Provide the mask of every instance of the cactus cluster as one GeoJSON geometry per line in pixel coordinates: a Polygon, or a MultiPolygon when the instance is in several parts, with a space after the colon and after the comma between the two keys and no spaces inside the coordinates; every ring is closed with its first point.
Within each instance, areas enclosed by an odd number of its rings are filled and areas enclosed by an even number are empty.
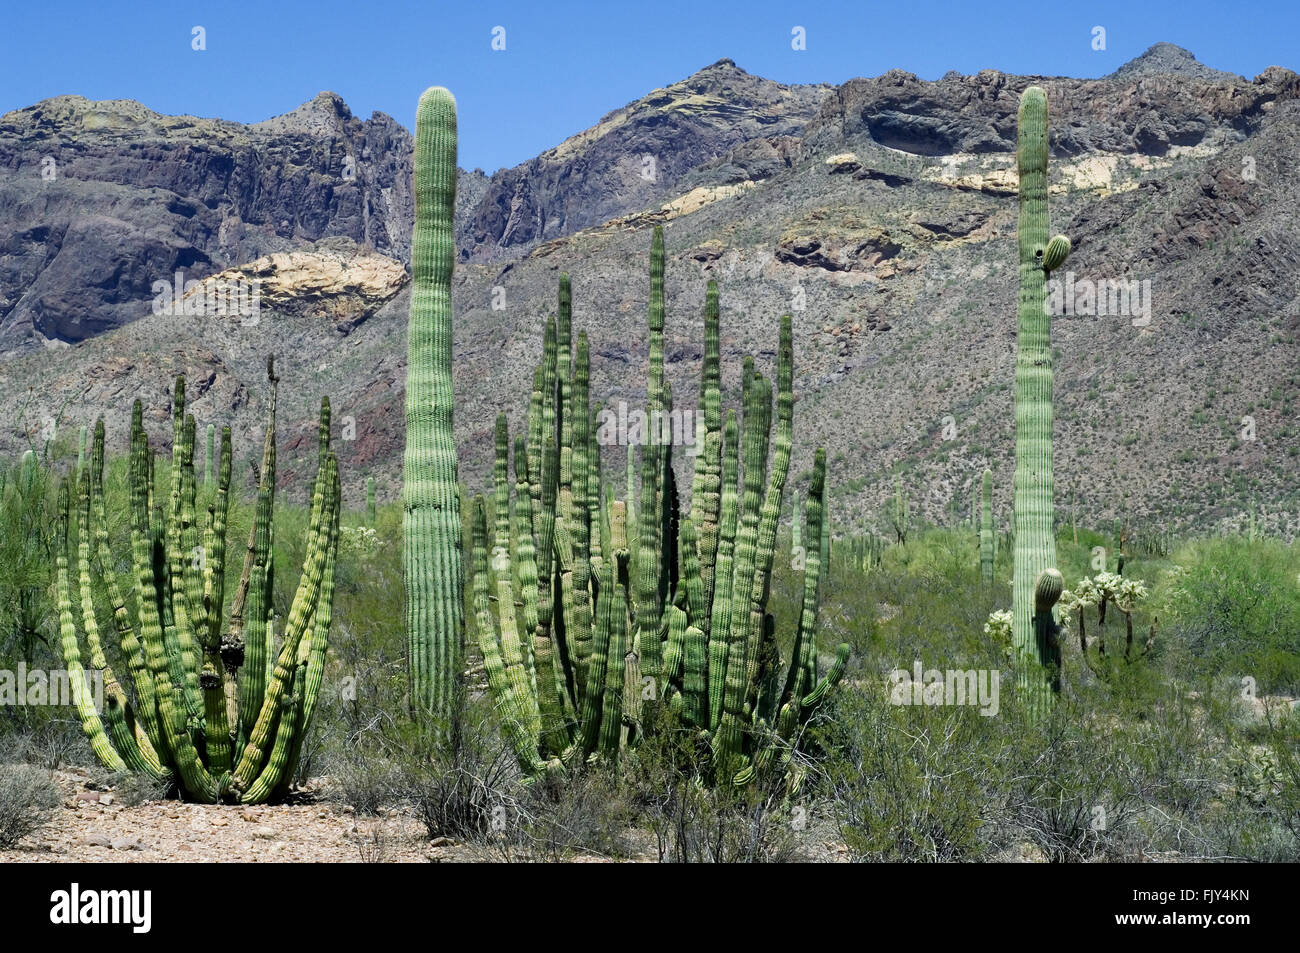
{"type": "Polygon", "coordinates": [[[866,575],[881,568],[887,539],[873,532],[860,535],[852,535],[842,542],[843,558],[845,563],[857,571],[866,575]]]}
{"type": "Polygon", "coordinates": [[[90,463],[60,485],[56,564],[60,644],[82,726],[98,759],[110,770],[139,772],[173,781],[193,801],[258,803],[282,796],[291,783],[321,685],[331,621],[340,506],[339,468],[330,447],[328,400],[322,401],[317,475],[314,482],[304,563],[277,651],[272,612],[273,554],[272,513],[275,479],[275,374],[268,360],[271,394],[254,524],[228,619],[224,618],[227,533],[231,470],[231,430],[223,428],[217,484],[204,521],[196,509],[195,422],[185,411],[185,378],[178,378],[173,399],[173,445],[166,494],[155,487],[154,462],[138,399],[133,408],[129,465],[130,554],[126,559],[112,550],[105,510],[103,421],[96,424],[90,463]],[[120,681],[104,650],[99,611],[105,599],[112,615],[112,628],[125,668],[120,681]],[[90,666],[103,673],[103,712],[93,702],[84,677],[79,620],[90,666]],[[130,565],[130,590],[120,587],[115,568],[122,561],[130,565]],[[71,572],[76,569],[75,603],[71,572]]]}
{"type": "Polygon", "coordinates": [[[1056,560],[1053,511],[1052,433],[1053,429],[1051,319],[1045,304],[1047,275],[1063,263],[1070,250],[1069,240],[1059,235],[1049,240],[1048,180],[1048,118],[1046,93],[1033,85],[1023,92],[1019,109],[1017,158],[1019,207],[1018,240],[1020,278],[1015,389],[1016,460],[1014,486],[1013,642],[1017,658],[1017,691],[1030,715],[1042,715],[1051,705],[1054,690],[1059,688],[1060,644],[1054,633],[1053,607],[1062,590],[1060,573],[1054,568],[1056,560]]]}
{"type": "MultiPolygon", "coordinates": [[[[689,509],[680,507],[672,440],[661,440],[660,421],[672,419],[672,391],[664,376],[663,238],[657,227],[652,241],[649,322],[648,439],[639,441],[638,503],[613,499],[601,480],[600,457],[605,440],[590,402],[590,349],[584,332],[573,346],[570,280],[561,275],[557,314],[545,325],[543,361],[535,372],[525,431],[511,441],[504,414],[497,420],[495,486],[491,508],[481,496],[472,507],[472,596],[478,639],[504,728],[523,768],[531,776],[564,772],[589,759],[617,760],[625,749],[668,724],[691,732],[708,776],[716,783],[744,785],[765,771],[783,771],[792,784],[799,779],[790,756],[798,740],[798,730],[844,672],[849,649],[843,644],[831,669],[819,678],[816,640],[821,551],[809,548],[803,577],[803,600],[788,668],[781,664],[775,618],[767,611],[778,527],[790,459],[793,415],[793,353],[791,319],[783,318],[778,351],[774,441],[772,384],[745,361],[741,416],[722,407],[717,286],[711,281],[706,298],[702,394],[704,430],[694,465],[689,509]]],[[[822,541],[826,463],[819,449],[805,503],[804,539],[822,541]]]]}

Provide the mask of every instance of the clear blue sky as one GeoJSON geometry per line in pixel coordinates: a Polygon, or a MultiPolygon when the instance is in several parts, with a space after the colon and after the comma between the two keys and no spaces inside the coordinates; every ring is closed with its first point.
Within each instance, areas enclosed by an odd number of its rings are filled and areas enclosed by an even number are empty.
{"type": "Polygon", "coordinates": [[[624,0],[602,3],[384,2],[317,0],[194,2],[75,0],[9,0],[0,29],[0,114],[60,94],[136,99],[156,111],[253,122],[287,111],[326,89],[338,92],[361,118],[382,110],[410,127],[419,93],[429,85],[447,85],[458,98],[460,116],[460,165],[490,171],[533,157],[613,110],[726,56],[751,73],[784,82],[840,82],[898,67],[932,80],[952,68],[968,74],[986,68],[1026,74],[1101,76],[1161,40],[1183,45],[1208,65],[1252,77],[1271,64],[1299,68],[1300,4],[1292,0],[1231,4],[1206,0],[1091,0],[1087,3],[1019,2],[876,2],[872,0],[726,3],[624,0]],[[1093,51],[1091,30],[1099,25],[1106,28],[1106,51],[1093,51]],[[206,28],[206,51],[191,50],[191,29],[206,28]],[[792,27],[806,28],[806,50],[792,50],[792,27]],[[505,27],[505,52],[491,49],[495,26],[505,27]]]}

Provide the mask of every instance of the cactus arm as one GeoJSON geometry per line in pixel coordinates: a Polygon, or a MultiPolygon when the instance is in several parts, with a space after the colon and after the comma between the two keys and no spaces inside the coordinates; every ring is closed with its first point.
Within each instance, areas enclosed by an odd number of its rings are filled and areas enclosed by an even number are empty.
{"type": "Polygon", "coordinates": [[[91,475],[84,465],[78,469],[78,530],[77,553],[78,587],[82,619],[91,667],[99,671],[103,684],[103,717],[113,748],[131,770],[159,774],[161,767],[150,746],[142,753],[134,726],[134,719],[127,696],[103,652],[93,595],[91,564],[91,475]]]}
{"type": "Polygon", "coordinates": [[[623,605],[615,605],[614,569],[611,563],[602,570],[596,603],[596,615],[581,718],[580,751],[585,756],[591,754],[599,744],[606,692],[606,681],[610,668],[610,636],[614,612],[625,612],[623,605]]]}
{"type": "Polygon", "coordinates": [[[636,683],[629,681],[629,676],[635,668],[634,657],[627,650],[627,593],[624,583],[628,573],[628,553],[621,549],[614,552],[609,621],[609,639],[601,727],[598,749],[610,759],[617,758],[623,735],[625,707],[624,697],[636,683]]]}
{"type": "Polygon", "coordinates": [[[226,671],[221,655],[221,637],[230,485],[232,466],[231,428],[223,427],[216,493],[209,511],[209,520],[204,544],[207,557],[204,575],[202,600],[205,608],[205,624],[202,634],[203,663],[199,681],[204,696],[206,752],[210,769],[218,774],[228,772],[232,766],[231,746],[232,734],[225,692],[226,671]]]}
{"type": "Polygon", "coordinates": [[[841,679],[847,668],[847,663],[851,653],[851,648],[848,643],[841,643],[837,649],[836,659],[831,668],[812,691],[801,699],[801,708],[806,716],[812,713],[824,699],[826,695],[841,679]]]}
{"type": "MultiPolygon", "coordinates": [[[[293,779],[293,771],[299,763],[302,749],[313,717],[324,675],[325,661],[331,627],[341,508],[341,486],[336,482],[333,493],[334,505],[331,512],[322,517],[329,520],[328,546],[319,595],[312,621],[311,639],[302,641],[299,654],[299,672],[295,677],[293,695],[297,702],[289,732],[292,742],[286,757],[279,764],[274,750],[270,762],[279,778],[278,783],[264,795],[261,789],[263,778],[259,778],[250,789],[249,798],[280,799],[286,794],[293,779]]],[[[277,735],[277,747],[286,728],[283,713],[277,735]]],[[[337,476],[337,463],[332,472],[337,476]]],[[[322,439],[328,440],[328,430],[322,439]]]]}
{"type": "MultiPolygon", "coordinates": [[[[300,642],[316,610],[329,548],[329,528],[318,524],[310,526],[302,573],[294,598],[291,603],[282,643],[271,678],[233,776],[233,788],[244,798],[264,765],[268,745],[274,742],[272,732],[287,692],[292,689],[292,679],[296,669],[300,642]]],[[[323,487],[317,480],[318,490],[324,497],[319,503],[313,500],[313,509],[321,513],[331,513],[331,508],[336,506],[337,462],[331,454],[323,487]]]]}
{"type": "Polygon", "coordinates": [[[747,629],[746,672],[747,693],[752,703],[755,692],[766,674],[760,665],[762,636],[775,553],[776,538],[792,447],[793,401],[793,340],[791,315],[782,317],[778,350],[777,419],[774,451],[758,525],[755,570],[749,594],[749,620],[747,629]]]}
{"type": "Polygon", "coordinates": [[[204,486],[211,486],[213,482],[213,467],[215,443],[215,424],[209,423],[206,428],[206,446],[204,462],[204,486]]]}
{"type": "MultiPolygon", "coordinates": [[[[819,549],[810,549],[806,554],[803,597],[790,667],[782,696],[783,702],[800,699],[809,685],[816,645],[819,587],[821,578],[819,549]]],[[[819,447],[815,455],[814,466],[805,508],[808,538],[820,538],[822,531],[825,472],[825,450],[819,447]]]]}
{"type": "Polygon", "coordinates": [[[96,708],[81,661],[79,644],[74,620],[69,578],[69,493],[66,481],[60,484],[58,507],[57,552],[56,561],[60,642],[64,663],[73,700],[84,732],[96,757],[111,771],[125,771],[127,766],[107,735],[96,708]]]}
{"type": "Polygon", "coordinates": [[[716,588],[712,602],[708,652],[708,722],[710,730],[716,732],[722,717],[725,690],[725,675],[728,663],[733,593],[733,562],[739,510],[737,485],[738,475],[738,427],[734,411],[729,411],[724,429],[718,554],[715,571],[716,588]]]}
{"type": "Polygon", "coordinates": [[[246,742],[263,706],[273,646],[272,634],[267,623],[270,598],[271,533],[276,474],[276,451],[275,438],[278,379],[275,375],[272,361],[268,359],[268,376],[270,391],[262,464],[249,549],[246,555],[245,571],[250,575],[246,586],[241,578],[241,591],[231,614],[231,628],[242,623],[243,628],[233,640],[242,648],[236,667],[242,665],[238,681],[238,735],[240,747],[246,742]],[[246,594],[246,603],[237,601],[240,594],[246,594]]]}
{"type": "Polygon", "coordinates": [[[544,765],[538,754],[538,738],[530,732],[530,718],[524,711],[524,701],[519,696],[519,686],[510,679],[502,650],[501,637],[491,610],[489,591],[489,562],[487,548],[487,525],[485,508],[481,497],[475,499],[472,515],[471,578],[471,593],[475,615],[478,639],[486,671],[502,724],[502,728],[521,767],[527,774],[536,776],[544,771],[544,765]]]}
{"type": "MultiPolygon", "coordinates": [[[[118,580],[109,540],[103,482],[105,429],[102,418],[96,421],[91,456],[90,474],[95,546],[95,571],[104,581],[122,654],[135,689],[136,698],[134,731],[137,747],[144,762],[144,771],[160,779],[167,774],[158,753],[161,744],[154,686],[118,580]]],[[[133,409],[133,428],[142,427],[142,405],[136,400],[133,409]]]]}
{"type": "Polygon", "coordinates": [[[568,526],[571,534],[573,558],[572,589],[572,615],[566,617],[567,636],[571,652],[570,663],[573,669],[575,706],[584,698],[589,657],[592,651],[591,552],[590,514],[587,489],[591,439],[589,405],[589,346],[587,336],[585,332],[579,334],[573,365],[572,406],[571,410],[572,470],[568,526]]]}
{"type": "Polygon", "coordinates": [[[666,609],[667,635],[662,662],[662,681],[664,688],[663,693],[666,700],[673,696],[681,682],[681,675],[685,660],[686,634],[688,619],[686,611],[674,603],[666,609]]]}
{"type": "Polygon", "coordinates": [[[185,471],[187,458],[192,461],[193,445],[193,420],[185,415],[186,399],[184,377],[178,375],[173,396],[173,438],[171,468],[169,472],[170,492],[164,539],[167,573],[162,584],[166,597],[162,603],[162,616],[172,680],[181,691],[188,729],[197,739],[202,710],[198,679],[197,657],[192,630],[186,608],[186,577],[191,557],[184,547],[183,524],[187,517],[192,520],[194,510],[185,508],[185,471]]]}
{"type": "Polygon", "coordinates": [[[747,719],[744,708],[748,692],[748,652],[752,619],[749,602],[757,574],[757,550],[760,513],[764,488],[772,398],[770,382],[754,372],[752,359],[746,357],[744,375],[743,491],[740,502],[740,521],[736,539],[735,576],[722,720],[715,742],[715,760],[722,770],[732,772],[734,760],[741,754],[747,719]]]}
{"type": "MultiPolygon", "coordinates": [[[[706,290],[705,313],[705,350],[703,363],[701,391],[704,408],[704,444],[697,447],[695,482],[692,489],[692,520],[698,532],[698,559],[705,604],[710,604],[715,584],[714,571],[717,557],[720,504],[722,424],[721,409],[719,321],[719,299],[717,281],[710,280],[706,290]]],[[[700,627],[707,638],[711,619],[706,614],[691,620],[700,627]]]]}
{"type": "Polygon", "coordinates": [[[131,491],[133,564],[136,581],[136,599],[140,636],[155,688],[161,739],[159,754],[167,758],[190,796],[201,802],[215,803],[220,792],[219,786],[202,764],[188,732],[182,697],[183,685],[174,682],[167,656],[169,646],[165,636],[161,606],[168,602],[164,597],[168,580],[168,567],[162,548],[163,539],[161,515],[152,511],[153,460],[144,431],[141,427],[133,433],[131,491]]]}

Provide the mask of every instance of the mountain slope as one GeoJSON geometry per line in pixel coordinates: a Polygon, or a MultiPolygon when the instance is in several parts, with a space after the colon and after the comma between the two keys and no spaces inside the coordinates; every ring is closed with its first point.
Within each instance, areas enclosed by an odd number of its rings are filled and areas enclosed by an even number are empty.
{"type": "MultiPolygon", "coordinates": [[[[627,194],[607,218],[551,238],[466,250],[455,274],[457,434],[466,481],[479,488],[488,475],[494,414],[504,409],[517,429],[559,272],[573,275],[575,326],[591,335],[593,397],[615,404],[643,402],[649,225],[664,223],[668,249],[666,359],[678,407],[693,407],[698,387],[704,285],[713,276],[722,286],[724,386],[733,402],[744,353],[771,371],[779,314],[794,314],[797,400],[794,475],[806,473],[816,445],[830,449],[833,512],[841,527],[874,525],[899,473],[918,513],[948,521],[967,513],[979,473],[992,466],[999,518],[1009,510],[1013,439],[1011,392],[1016,299],[1014,132],[1018,93],[1033,81],[1046,86],[1051,106],[1053,228],[1075,240],[1067,270],[1076,284],[1137,281],[1126,313],[1065,314],[1055,319],[1057,507],[1091,524],[1122,518],[1140,527],[1237,525],[1255,498],[1266,530],[1300,531],[1295,401],[1300,327],[1300,238],[1293,217],[1300,177],[1300,76],[1274,67],[1250,81],[1160,73],[1161,57],[1149,57],[1140,70],[1097,80],[1018,77],[990,71],[927,82],[897,71],[828,90],[807,122],[780,119],[770,137],[714,108],[706,124],[687,107],[666,107],[667,123],[720,125],[719,144],[651,197],[627,194]]],[[[148,315],[124,327],[0,363],[0,402],[19,423],[4,438],[9,452],[46,416],[79,422],[105,411],[119,443],[136,393],[161,423],[171,374],[188,371],[200,421],[234,422],[237,446],[250,456],[257,446],[264,353],[281,355],[285,485],[311,469],[313,405],[326,388],[353,438],[338,442],[349,498],[359,502],[367,473],[391,499],[400,474],[407,290],[391,267],[351,237],[313,243],[294,240],[300,258],[243,267],[281,282],[261,322],[148,315]],[[338,287],[345,304],[329,307],[320,289],[338,287]]],[[[300,138],[304,151],[338,119],[338,106],[321,103],[283,118],[273,135],[300,138]]],[[[457,225],[463,231],[505,186],[477,179],[457,225]]],[[[635,121],[574,137],[549,163],[584,154],[635,121]]],[[[574,171],[553,198],[608,188],[574,171]]],[[[606,448],[606,466],[621,467],[622,448],[606,448]]],[[[552,181],[543,162],[530,182],[552,181]]],[[[648,116],[655,93],[632,112],[648,116]]]]}

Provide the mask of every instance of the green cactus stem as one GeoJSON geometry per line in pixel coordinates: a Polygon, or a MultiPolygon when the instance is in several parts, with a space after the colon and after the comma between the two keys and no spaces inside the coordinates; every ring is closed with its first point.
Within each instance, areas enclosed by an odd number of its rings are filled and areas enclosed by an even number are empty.
{"type": "Polygon", "coordinates": [[[1032,85],[1021,96],[1017,157],[1020,207],[1018,234],[1020,287],[1015,384],[1016,454],[1014,497],[1013,641],[1017,657],[1017,690],[1031,717],[1042,716],[1051,706],[1053,688],[1059,687],[1059,662],[1036,632],[1039,627],[1034,591],[1037,580],[1056,563],[1053,512],[1052,436],[1053,432],[1051,318],[1045,307],[1046,268],[1061,266],[1070,244],[1060,237],[1049,242],[1048,177],[1048,117],[1046,93],[1032,85]]]}
{"type": "Polygon", "coordinates": [[[992,502],[992,470],[985,469],[981,483],[981,513],[979,534],[981,578],[986,585],[991,585],[994,577],[994,552],[992,502]]]}
{"type": "Polygon", "coordinates": [[[455,205],[457,128],[455,100],[447,90],[436,86],[422,94],[417,109],[415,163],[415,223],[412,240],[412,292],[410,309],[403,494],[403,539],[411,702],[418,716],[430,716],[438,729],[448,728],[455,715],[460,676],[463,633],[462,532],[453,429],[451,280],[454,256],[453,218],[455,205]]]}

